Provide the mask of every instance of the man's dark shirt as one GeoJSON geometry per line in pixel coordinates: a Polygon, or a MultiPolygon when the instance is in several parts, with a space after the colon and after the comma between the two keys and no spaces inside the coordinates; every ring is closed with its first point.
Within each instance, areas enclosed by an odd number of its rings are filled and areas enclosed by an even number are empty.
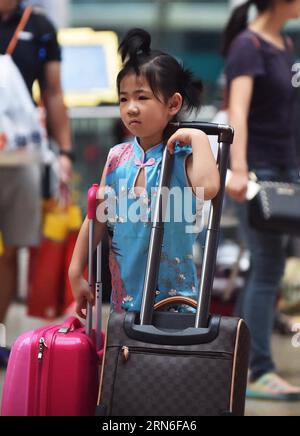
{"type": "MultiPolygon", "coordinates": [[[[61,55],[60,48],[57,42],[56,33],[55,29],[48,19],[44,16],[33,11],[24,29],[19,36],[18,42],[12,56],[15,63],[18,67],[25,81],[29,91],[31,94],[32,85],[35,80],[43,81],[44,67],[45,63],[52,61],[61,61],[61,55]]],[[[22,16],[24,9],[19,5],[7,21],[3,21],[0,13],[0,54],[5,54],[8,46],[12,38],[22,16]]]]}

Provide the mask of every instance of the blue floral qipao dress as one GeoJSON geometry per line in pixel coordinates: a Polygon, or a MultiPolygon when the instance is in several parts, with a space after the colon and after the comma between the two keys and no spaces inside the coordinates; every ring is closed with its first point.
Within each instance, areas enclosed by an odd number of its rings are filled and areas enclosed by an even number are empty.
{"type": "MultiPolygon", "coordinates": [[[[156,197],[156,191],[159,181],[163,149],[163,143],[154,146],[145,153],[136,138],[131,142],[117,145],[110,150],[107,161],[106,190],[106,195],[108,207],[108,229],[111,236],[110,245],[110,257],[109,261],[112,278],[112,309],[118,311],[123,309],[131,311],[140,311],[151,227],[151,212],[154,208],[156,197]],[[137,197],[134,187],[141,168],[145,169],[146,188],[143,195],[137,197]]],[[[176,145],[174,155],[174,162],[170,185],[177,192],[176,208],[172,207],[174,195],[168,201],[170,222],[166,222],[164,226],[164,238],[156,297],[156,302],[171,296],[180,295],[197,298],[198,283],[195,265],[193,259],[193,245],[198,235],[195,231],[187,233],[187,229],[194,225],[197,209],[199,213],[202,204],[196,197],[189,186],[186,171],[186,160],[192,151],[191,146],[180,147],[176,145]]]]}

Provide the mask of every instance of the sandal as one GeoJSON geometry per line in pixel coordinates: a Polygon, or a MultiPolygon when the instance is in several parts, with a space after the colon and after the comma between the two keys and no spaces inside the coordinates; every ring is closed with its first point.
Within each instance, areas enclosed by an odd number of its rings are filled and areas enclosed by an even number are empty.
{"type": "Polygon", "coordinates": [[[268,400],[283,401],[300,401],[300,388],[293,386],[274,373],[267,373],[254,382],[248,384],[247,391],[247,398],[268,400]]]}

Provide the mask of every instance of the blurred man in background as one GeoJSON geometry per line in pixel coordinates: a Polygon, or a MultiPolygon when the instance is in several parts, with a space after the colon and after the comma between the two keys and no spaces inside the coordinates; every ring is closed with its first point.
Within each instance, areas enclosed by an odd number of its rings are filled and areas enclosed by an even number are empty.
{"type": "MultiPolygon", "coordinates": [[[[38,80],[40,87],[42,100],[45,107],[48,132],[60,149],[59,162],[61,185],[66,187],[71,178],[73,157],[69,122],[63,100],[60,76],[60,69],[61,53],[57,41],[55,29],[50,21],[44,16],[32,10],[25,28],[18,34],[16,46],[12,54],[12,58],[22,75],[31,96],[33,81],[38,80]]],[[[40,236],[40,165],[30,165],[6,166],[1,165],[1,150],[0,152],[0,230],[3,237],[5,250],[0,259],[0,323],[4,323],[6,314],[16,290],[17,266],[17,248],[38,245],[40,236]]],[[[5,54],[9,45],[24,14],[24,7],[19,0],[0,0],[0,54],[5,54]]],[[[0,347],[0,365],[4,366],[7,360],[8,351],[0,347]]]]}

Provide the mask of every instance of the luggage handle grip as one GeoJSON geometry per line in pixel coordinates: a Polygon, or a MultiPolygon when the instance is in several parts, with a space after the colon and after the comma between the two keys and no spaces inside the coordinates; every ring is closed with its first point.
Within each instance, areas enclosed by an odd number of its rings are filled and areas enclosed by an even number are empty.
{"type": "MultiPolygon", "coordinates": [[[[200,328],[188,327],[183,330],[167,330],[158,328],[151,324],[149,325],[141,325],[137,323],[137,314],[134,312],[129,312],[125,314],[124,329],[128,337],[141,342],[162,345],[192,345],[210,343],[216,339],[219,333],[221,317],[217,315],[210,318],[207,328],[200,328]]],[[[194,315],[190,314],[192,322],[194,321],[194,315]]]]}
{"type": "Polygon", "coordinates": [[[182,296],[177,296],[173,297],[170,297],[160,301],[154,305],[154,310],[158,311],[163,309],[168,306],[174,304],[182,304],[187,305],[193,308],[197,309],[197,301],[191,298],[182,296]]]}
{"type": "Polygon", "coordinates": [[[91,188],[88,191],[88,219],[91,220],[95,220],[96,216],[97,200],[97,195],[99,187],[99,185],[97,184],[93,184],[91,188]]]}
{"type": "Polygon", "coordinates": [[[208,135],[218,135],[218,143],[222,142],[232,144],[234,135],[234,130],[231,126],[227,125],[195,121],[183,121],[181,122],[172,122],[169,124],[172,128],[176,130],[182,128],[191,128],[201,130],[208,135]]]}
{"type": "MultiPolygon", "coordinates": [[[[97,265],[96,280],[94,283],[93,274],[93,256],[94,252],[93,248],[94,244],[94,227],[96,219],[97,200],[97,196],[99,188],[99,184],[93,184],[88,193],[88,213],[87,215],[89,223],[88,263],[88,283],[91,292],[95,291],[96,297],[96,346],[97,350],[100,350],[102,346],[102,335],[101,331],[102,323],[102,288],[101,265],[101,254],[102,246],[101,241],[97,247],[97,265]]],[[[86,329],[86,333],[88,336],[92,336],[93,320],[93,309],[92,304],[88,303],[87,306],[86,329]]]]}
{"type": "Polygon", "coordinates": [[[69,331],[73,331],[77,329],[82,328],[82,325],[80,321],[77,317],[72,317],[74,316],[67,318],[62,325],[59,331],[60,332],[64,333],[68,333],[69,331]]]}

